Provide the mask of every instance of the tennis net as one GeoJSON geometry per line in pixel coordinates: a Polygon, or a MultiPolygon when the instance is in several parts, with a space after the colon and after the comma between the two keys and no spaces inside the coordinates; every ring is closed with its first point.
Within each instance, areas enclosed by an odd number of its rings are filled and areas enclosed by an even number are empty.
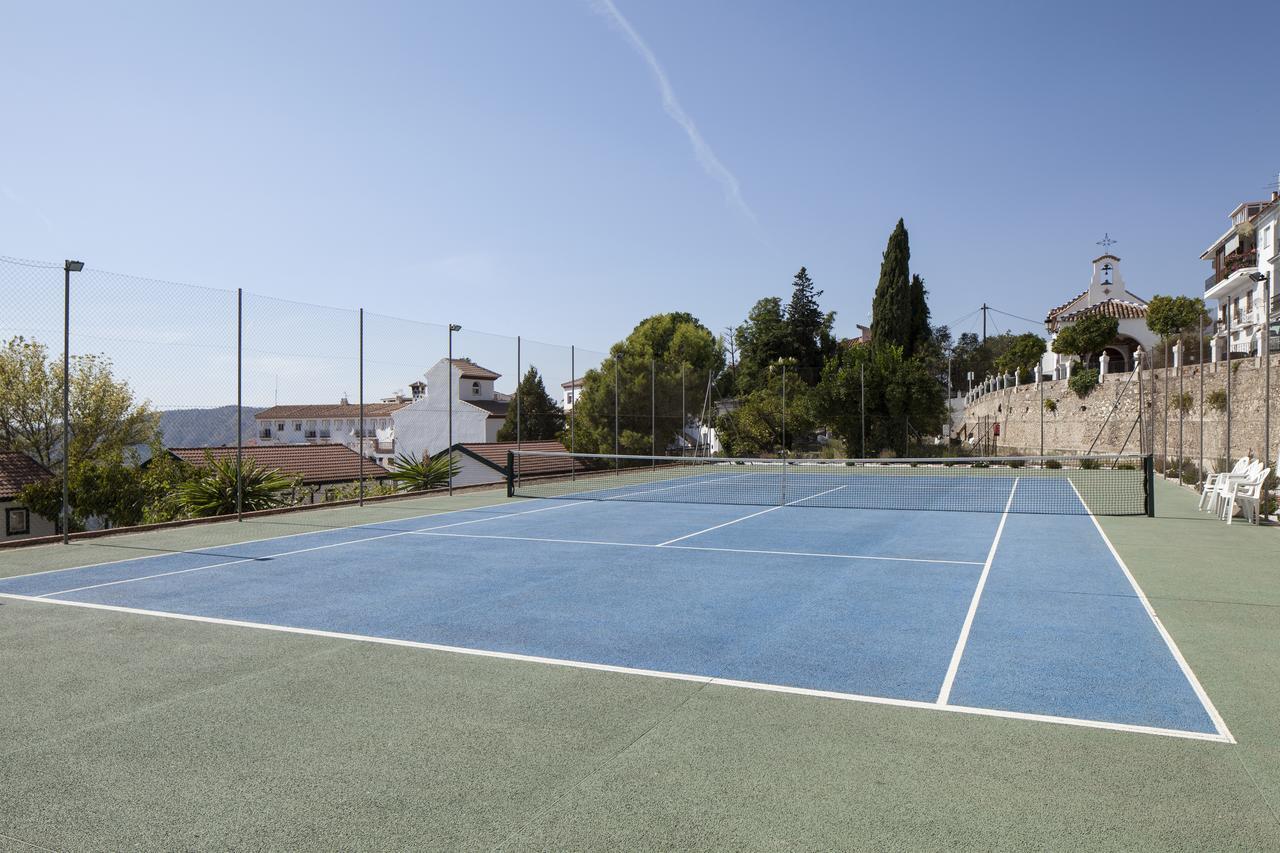
{"type": "Polygon", "coordinates": [[[509,453],[508,494],[514,497],[871,509],[1114,515],[1154,515],[1151,456],[1086,456],[833,460],[797,460],[622,456],[522,450],[509,453]]]}

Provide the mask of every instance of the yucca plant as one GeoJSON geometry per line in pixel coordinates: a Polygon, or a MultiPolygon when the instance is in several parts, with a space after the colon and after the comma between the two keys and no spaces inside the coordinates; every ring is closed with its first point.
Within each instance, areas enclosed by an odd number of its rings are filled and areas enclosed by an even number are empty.
{"type": "Polygon", "coordinates": [[[390,478],[401,491],[413,492],[445,487],[448,483],[451,476],[456,476],[460,469],[457,459],[451,461],[449,454],[442,454],[433,458],[421,459],[415,454],[401,452],[392,463],[390,478]]]}
{"type": "MultiPolygon", "coordinates": [[[[177,488],[178,500],[188,514],[194,517],[206,517],[236,513],[237,466],[234,458],[214,459],[207,455],[206,464],[196,478],[179,484],[177,488]]],[[[286,475],[278,469],[268,469],[249,459],[245,459],[241,470],[242,506],[244,511],[264,510],[289,505],[300,479],[286,475]]]]}

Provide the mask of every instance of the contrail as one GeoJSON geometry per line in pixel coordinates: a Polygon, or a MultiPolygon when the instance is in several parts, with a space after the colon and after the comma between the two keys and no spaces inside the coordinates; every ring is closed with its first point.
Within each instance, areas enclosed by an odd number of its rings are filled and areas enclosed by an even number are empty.
{"type": "Polygon", "coordinates": [[[597,12],[603,15],[624,34],[631,45],[648,65],[659,87],[665,112],[682,128],[688,137],[698,161],[707,174],[722,185],[728,201],[758,227],[759,223],[751,209],[742,197],[738,180],[719,159],[680,104],[665,72],[653,52],[618,9],[612,0],[594,0],[593,5],[597,12]]]}

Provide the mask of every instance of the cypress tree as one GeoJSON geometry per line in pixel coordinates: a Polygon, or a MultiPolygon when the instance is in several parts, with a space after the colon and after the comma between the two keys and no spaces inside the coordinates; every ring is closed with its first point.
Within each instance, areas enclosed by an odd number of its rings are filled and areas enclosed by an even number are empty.
{"type": "Polygon", "coordinates": [[[880,275],[872,305],[872,335],[876,344],[891,344],[907,348],[912,338],[912,304],[909,268],[910,251],[908,234],[904,221],[900,218],[888,241],[883,257],[880,275]]]}
{"type": "Polygon", "coordinates": [[[927,292],[923,278],[914,274],[911,278],[910,291],[910,336],[904,347],[905,355],[910,356],[924,347],[931,337],[930,318],[929,309],[927,303],[927,292]]]}

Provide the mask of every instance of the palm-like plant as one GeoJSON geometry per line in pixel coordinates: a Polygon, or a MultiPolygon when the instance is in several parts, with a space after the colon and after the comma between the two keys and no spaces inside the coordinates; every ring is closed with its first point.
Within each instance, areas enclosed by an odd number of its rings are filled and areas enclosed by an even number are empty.
{"type": "Polygon", "coordinates": [[[401,452],[392,464],[390,477],[401,491],[413,492],[445,487],[451,476],[456,476],[460,469],[458,462],[450,458],[450,454],[444,453],[433,458],[421,459],[415,454],[401,452]]]}
{"type": "MultiPolygon", "coordinates": [[[[206,455],[206,465],[198,476],[177,486],[178,501],[191,516],[202,517],[232,514],[236,512],[237,467],[235,458],[214,459],[206,455]]],[[[246,511],[264,510],[289,505],[292,494],[298,484],[298,478],[289,476],[276,469],[265,468],[251,459],[245,459],[241,468],[242,508],[246,511]]]]}

